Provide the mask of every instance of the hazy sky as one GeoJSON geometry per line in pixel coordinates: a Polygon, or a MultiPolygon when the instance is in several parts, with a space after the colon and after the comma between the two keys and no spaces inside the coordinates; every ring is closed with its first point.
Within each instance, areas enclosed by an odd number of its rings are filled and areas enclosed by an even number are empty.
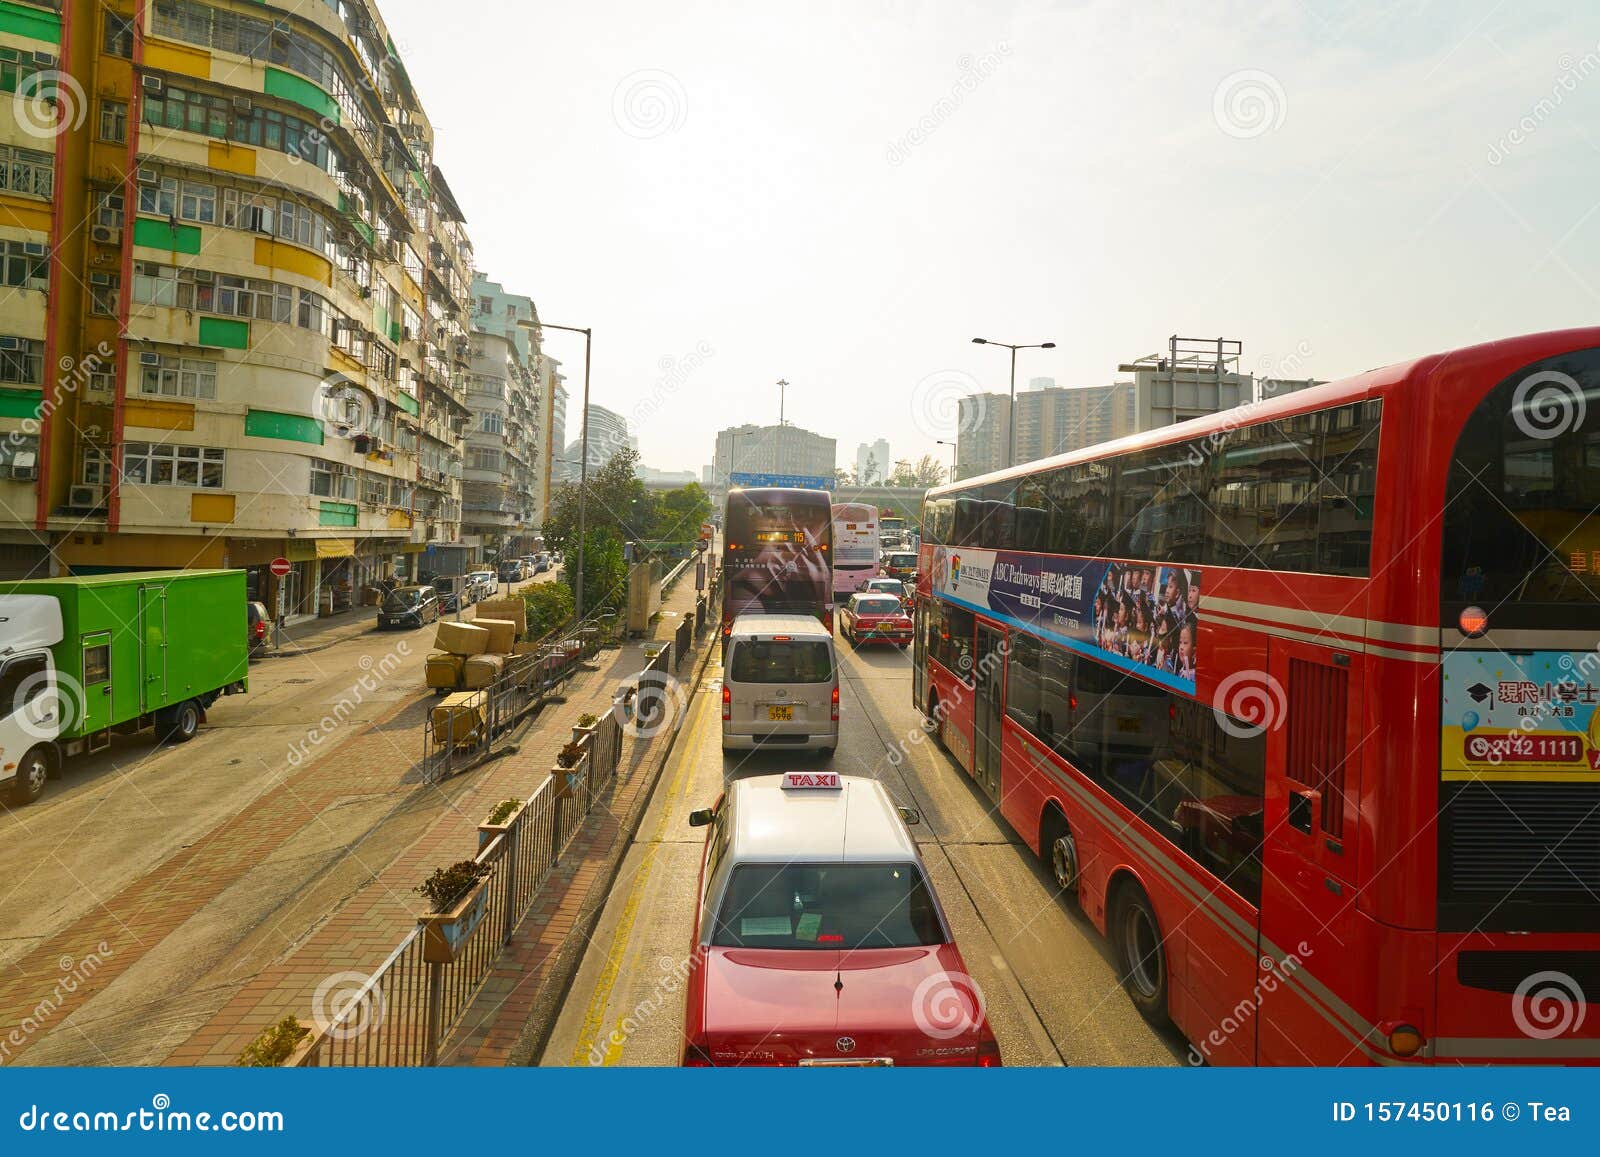
{"type": "MultiPolygon", "coordinates": [[[[480,268],[512,290],[533,295],[545,320],[596,329],[593,400],[635,418],[646,465],[696,469],[709,460],[717,426],[777,419],[777,378],[790,381],[788,418],[839,440],[840,464],[852,464],[856,443],[885,435],[896,457],[921,455],[955,432],[955,393],[1006,386],[1006,353],[969,344],[972,336],[1060,346],[1025,354],[1018,373],[1079,386],[1113,381],[1118,363],[1163,348],[1170,333],[1241,339],[1246,370],[1328,378],[1484,339],[1600,321],[1600,6],[1516,2],[1163,4],[864,2],[790,4],[379,0],[438,133],[437,159],[464,208],[480,268]]],[[[581,389],[581,337],[550,333],[548,344],[581,389]]]]}

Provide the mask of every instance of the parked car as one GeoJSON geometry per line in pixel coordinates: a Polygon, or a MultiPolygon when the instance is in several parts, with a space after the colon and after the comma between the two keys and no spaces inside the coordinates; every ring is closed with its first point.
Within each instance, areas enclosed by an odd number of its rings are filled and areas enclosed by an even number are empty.
{"type": "Polygon", "coordinates": [[[431,584],[439,601],[440,608],[443,612],[452,613],[466,608],[476,601],[476,585],[465,576],[440,576],[435,578],[431,584]]]}
{"type": "Polygon", "coordinates": [[[687,977],[682,1063],[687,1066],[1000,1066],[1003,1060],[978,988],[964,962],[907,825],[921,821],[914,809],[897,807],[877,780],[822,771],[795,771],[734,781],[714,806],[690,813],[689,824],[707,829],[695,923],[698,964],[687,977]]]}
{"type": "Polygon", "coordinates": [[[872,592],[856,592],[845,604],[840,617],[841,634],[855,647],[874,642],[891,643],[903,649],[912,641],[914,624],[899,599],[891,595],[872,592]]]}
{"type": "Polygon", "coordinates": [[[534,571],[536,574],[548,572],[551,567],[551,556],[546,552],[541,552],[534,557],[534,571]]]}
{"type": "Polygon", "coordinates": [[[501,565],[498,572],[499,581],[507,583],[515,583],[523,581],[525,577],[522,565],[519,560],[511,560],[501,565]]]}
{"type": "Polygon", "coordinates": [[[420,627],[429,622],[437,622],[441,610],[439,598],[432,586],[407,586],[396,589],[388,595],[381,606],[378,617],[378,628],[395,627],[420,627]]]}
{"type": "Polygon", "coordinates": [[[832,631],[810,615],[752,614],[740,616],[733,624],[725,644],[727,657],[722,691],[722,746],[724,751],[780,746],[817,748],[824,759],[832,756],[838,744],[840,692],[832,631]]]}
{"type": "Polygon", "coordinates": [[[474,587],[474,601],[481,601],[486,598],[492,597],[498,593],[499,582],[496,572],[491,569],[482,569],[469,572],[467,579],[474,587]]]}
{"type": "Polygon", "coordinates": [[[268,650],[272,643],[272,625],[266,604],[255,601],[247,602],[247,639],[248,657],[253,658],[268,650]]]}

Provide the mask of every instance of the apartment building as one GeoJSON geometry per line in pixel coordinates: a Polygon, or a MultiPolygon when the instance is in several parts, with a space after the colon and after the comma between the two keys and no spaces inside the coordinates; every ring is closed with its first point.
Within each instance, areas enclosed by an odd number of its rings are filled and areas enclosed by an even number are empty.
{"type": "Polygon", "coordinates": [[[717,486],[727,486],[729,473],[775,473],[833,478],[837,460],[837,441],[791,424],[761,426],[750,424],[720,430],[716,437],[714,463],[717,486]]]}
{"type": "Polygon", "coordinates": [[[501,285],[479,275],[473,280],[473,364],[468,399],[473,414],[466,443],[463,503],[463,535],[469,540],[476,538],[495,558],[526,553],[532,549],[532,531],[543,521],[537,510],[538,479],[542,471],[540,350],[537,331],[528,327],[539,319],[532,299],[507,293],[501,285]]]}
{"type": "Polygon", "coordinates": [[[560,371],[561,362],[548,354],[541,354],[537,368],[543,425],[541,433],[541,463],[535,482],[535,523],[541,528],[548,516],[553,492],[562,482],[559,463],[565,448],[567,393],[564,377],[560,371]]]}
{"type": "Polygon", "coordinates": [[[858,444],[855,455],[855,473],[858,484],[865,486],[869,485],[880,484],[893,467],[889,444],[886,439],[879,438],[872,442],[858,444]]]}
{"type": "Polygon", "coordinates": [[[377,12],[363,0],[53,0],[0,0],[0,77],[15,81],[16,99],[0,101],[0,243],[8,259],[0,315],[0,567],[10,574],[176,566],[245,567],[253,594],[287,617],[338,610],[380,574],[406,573],[426,544],[460,539],[462,454],[471,353],[468,332],[472,254],[462,213],[433,159],[433,131],[377,12]],[[266,568],[278,556],[293,564],[281,583],[266,568]]]}
{"type": "MultiPolygon", "coordinates": [[[[621,449],[638,449],[638,437],[631,432],[626,416],[592,402],[588,408],[588,472],[592,474],[604,466],[621,449]]],[[[579,435],[569,443],[564,453],[563,480],[575,482],[579,479],[583,458],[583,433],[581,427],[575,432],[579,435]]]]}

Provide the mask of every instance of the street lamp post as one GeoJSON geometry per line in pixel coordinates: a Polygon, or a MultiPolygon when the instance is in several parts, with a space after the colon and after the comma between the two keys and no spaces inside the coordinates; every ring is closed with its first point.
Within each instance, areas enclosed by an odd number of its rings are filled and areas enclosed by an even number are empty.
{"type": "Polygon", "coordinates": [[[585,360],[580,449],[580,486],[578,500],[578,550],[574,621],[579,624],[583,623],[584,607],[586,513],[586,490],[589,447],[589,404],[592,357],[592,329],[588,327],[572,327],[539,321],[518,319],[518,325],[535,330],[548,328],[584,334],[585,340],[585,360]]]}
{"type": "Polygon", "coordinates": [[[1009,469],[1014,463],[1016,356],[1017,350],[1034,348],[1047,349],[1055,348],[1055,342],[1048,342],[1032,344],[1014,344],[995,341],[980,337],[972,339],[973,344],[996,345],[1011,350],[1010,403],[1008,410],[1008,448],[1006,465],[1009,469]]]}
{"type": "Polygon", "coordinates": [[[944,440],[935,440],[936,444],[943,445],[950,447],[952,451],[952,465],[950,469],[950,480],[953,482],[957,480],[957,473],[958,443],[944,440]]]}

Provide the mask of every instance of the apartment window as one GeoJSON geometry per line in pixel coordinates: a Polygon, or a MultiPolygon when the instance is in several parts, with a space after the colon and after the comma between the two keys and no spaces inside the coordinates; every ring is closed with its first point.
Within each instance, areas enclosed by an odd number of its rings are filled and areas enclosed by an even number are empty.
{"type": "Polygon", "coordinates": [[[110,12],[104,14],[102,47],[103,53],[131,60],[133,41],[133,18],[110,12]]]}
{"type": "Polygon", "coordinates": [[[470,448],[468,465],[475,469],[496,471],[501,469],[501,454],[499,450],[487,448],[470,448]]]}
{"type": "Polygon", "coordinates": [[[138,262],[134,264],[133,302],[170,307],[176,307],[178,303],[179,272],[175,267],[149,262],[138,262]]]}
{"type": "Polygon", "coordinates": [[[154,364],[147,364],[141,357],[141,392],[145,394],[196,399],[215,399],[216,393],[217,363],[211,360],[162,355],[157,355],[159,360],[154,364]]]}
{"type": "Polygon", "coordinates": [[[346,466],[321,460],[313,460],[311,464],[310,483],[310,492],[314,496],[345,500],[354,500],[356,496],[356,479],[346,466]]]}
{"type": "Polygon", "coordinates": [[[162,177],[157,183],[139,185],[139,212],[207,224],[216,222],[217,204],[217,186],[205,183],[183,180],[172,177],[162,177]]]}
{"type": "Polygon", "coordinates": [[[49,199],[53,194],[54,154],[36,150],[0,145],[0,191],[49,199]]]}
{"type": "Polygon", "coordinates": [[[106,192],[98,195],[95,203],[94,224],[114,228],[121,228],[124,222],[124,195],[119,192],[106,192]]]}
{"type": "Polygon", "coordinates": [[[80,481],[87,485],[108,485],[111,478],[111,458],[102,450],[93,446],[85,446],[82,451],[80,474],[80,481]]]}
{"type": "Polygon", "coordinates": [[[123,475],[125,480],[132,483],[215,489],[224,488],[225,451],[221,449],[156,443],[128,442],[124,446],[123,475]]]}
{"type": "Polygon", "coordinates": [[[498,434],[503,433],[504,427],[503,417],[499,413],[493,412],[485,412],[482,416],[480,429],[485,433],[498,434]]]}
{"type": "Polygon", "coordinates": [[[0,284],[10,287],[44,291],[48,285],[49,261],[46,246],[42,243],[8,240],[0,240],[0,284]]]}
{"type": "Polygon", "coordinates": [[[120,275],[103,273],[94,273],[89,276],[90,313],[99,316],[116,317],[120,295],[120,275]]]}
{"type": "Polygon", "coordinates": [[[126,143],[128,106],[126,102],[105,99],[100,101],[99,136],[102,141],[117,143],[126,143]]]}
{"type": "Polygon", "coordinates": [[[214,310],[218,314],[250,318],[267,321],[290,322],[294,320],[294,291],[292,287],[258,279],[237,277],[229,275],[217,275],[214,310]]]}
{"type": "Polygon", "coordinates": [[[19,337],[0,336],[0,383],[19,385],[37,386],[42,384],[43,342],[19,337]]]}

